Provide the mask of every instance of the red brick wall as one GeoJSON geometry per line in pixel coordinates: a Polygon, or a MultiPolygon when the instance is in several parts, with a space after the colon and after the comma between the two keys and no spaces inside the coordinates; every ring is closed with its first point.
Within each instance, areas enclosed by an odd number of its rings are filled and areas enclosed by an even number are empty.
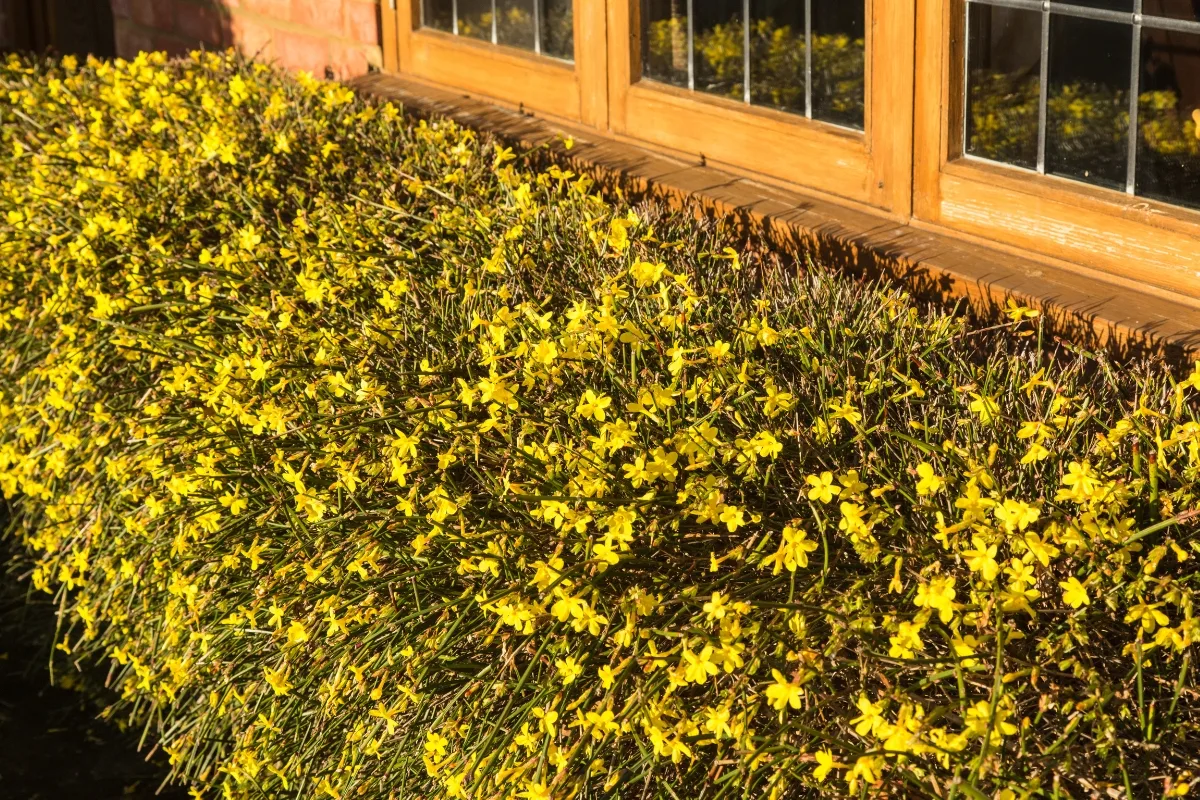
{"type": "Polygon", "coordinates": [[[164,50],[175,55],[203,46],[210,49],[235,46],[245,53],[293,69],[306,69],[321,77],[329,67],[338,78],[367,72],[369,67],[381,65],[378,0],[111,0],[115,25],[117,55],[129,58],[144,50],[164,50]]]}

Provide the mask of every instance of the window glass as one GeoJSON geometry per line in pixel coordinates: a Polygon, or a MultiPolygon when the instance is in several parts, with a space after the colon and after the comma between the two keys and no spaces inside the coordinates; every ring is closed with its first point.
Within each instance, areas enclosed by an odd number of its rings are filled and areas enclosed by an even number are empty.
{"type": "Polygon", "coordinates": [[[573,60],[573,0],[421,0],[421,26],[567,60],[573,60]]]}
{"type": "Polygon", "coordinates": [[[750,72],[750,99],[752,103],[801,114],[807,113],[807,97],[806,18],[804,4],[793,0],[751,0],[750,72]]]}
{"type": "Polygon", "coordinates": [[[1136,187],[1137,193],[1149,197],[1200,207],[1200,34],[1165,30],[1142,30],[1136,187]]]}
{"type": "Polygon", "coordinates": [[[1141,0],[1141,16],[1134,16],[1132,0],[1093,0],[1068,4],[1051,2],[1041,10],[1004,7],[982,0],[970,0],[968,7],[965,154],[1184,205],[1200,207],[1200,3],[1195,0],[1141,0]]]}
{"type": "Polygon", "coordinates": [[[1131,27],[1120,23],[1052,14],[1050,27],[1046,146],[1046,172],[1122,190],[1126,186],[1128,150],[1130,63],[1132,48],[1131,27]]]}
{"type": "Polygon", "coordinates": [[[492,0],[457,0],[454,4],[457,18],[455,31],[458,35],[491,41],[493,40],[493,5],[492,0]]]}
{"type": "Polygon", "coordinates": [[[642,77],[755,105],[770,107],[859,130],[864,128],[865,90],[865,3],[852,0],[642,0],[642,77]]]}
{"type": "Polygon", "coordinates": [[[1041,54],[1040,45],[1041,15],[1038,11],[975,4],[970,7],[967,86],[966,153],[1031,169],[1037,169],[1041,54]]]}
{"type": "Polygon", "coordinates": [[[529,50],[535,49],[534,4],[528,0],[495,0],[496,28],[496,39],[497,43],[529,50]]]}
{"type": "Polygon", "coordinates": [[[744,95],[745,59],[744,37],[745,33],[742,17],[742,0],[710,0],[702,2],[693,1],[694,86],[696,90],[742,100],[744,95]]]}
{"type": "Polygon", "coordinates": [[[644,77],[677,86],[688,87],[692,72],[690,31],[687,0],[644,0],[642,18],[643,25],[642,36],[643,51],[642,72],[644,77]]]}
{"type": "Polygon", "coordinates": [[[566,60],[574,60],[573,15],[573,0],[538,0],[540,4],[539,25],[541,32],[541,53],[566,60]]]}
{"type": "Polygon", "coordinates": [[[865,3],[842,0],[812,0],[812,43],[813,47],[812,100],[814,118],[858,128],[863,128],[865,91],[865,3]]]}

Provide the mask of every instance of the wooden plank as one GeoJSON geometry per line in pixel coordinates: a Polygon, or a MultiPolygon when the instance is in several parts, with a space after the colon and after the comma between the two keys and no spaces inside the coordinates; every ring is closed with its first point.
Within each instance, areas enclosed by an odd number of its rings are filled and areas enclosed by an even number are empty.
{"type": "Polygon", "coordinates": [[[573,65],[511,48],[475,41],[438,31],[422,29],[410,35],[411,72],[442,84],[480,94],[526,108],[571,120],[579,120],[581,116],[579,83],[573,65]]]}
{"type": "Polygon", "coordinates": [[[383,59],[383,68],[388,71],[398,71],[400,67],[399,54],[399,37],[397,11],[390,0],[382,0],[380,7],[380,17],[381,43],[383,59]]]}
{"type": "Polygon", "coordinates": [[[574,0],[575,40],[575,60],[579,91],[580,121],[590,127],[606,130],[609,124],[608,93],[608,66],[607,5],[605,0],[574,0]]]}

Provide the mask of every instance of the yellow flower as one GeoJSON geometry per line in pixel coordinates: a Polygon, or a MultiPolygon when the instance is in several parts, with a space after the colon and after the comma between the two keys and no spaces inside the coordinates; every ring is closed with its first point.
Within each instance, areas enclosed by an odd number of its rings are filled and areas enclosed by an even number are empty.
{"type": "Polygon", "coordinates": [[[803,688],[795,682],[789,681],[778,669],[772,669],[772,676],[775,682],[766,688],[766,695],[772,706],[776,710],[782,711],[790,705],[792,709],[800,709],[803,702],[804,694],[803,688]]]}
{"type": "Polygon", "coordinates": [[[287,681],[285,671],[281,670],[274,670],[268,667],[264,669],[264,675],[265,679],[276,695],[281,696],[287,695],[290,690],[295,687],[291,683],[287,681]]]}
{"type": "Polygon", "coordinates": [[[970,410],[975,413],[983,424],[990,424],[995,420],[999,413],[999,407],[994,397],[986,396],[973,392],[969,394],[973,399],[969,406],[970,410]]]}
{"type": "Polygon", "coordinates": [[[720,592],[713,592],[710,600],[704,603],[703,610],[710,622],[722,620],[726,615],[727,611],[726,600],[720,592]]]}
{"type": "Polygon", "coordinates": [[[445,757],[447,752],[448,739],[435,731],[428,731],[426,735],[426,741],[424,745],[425,752],[435,759],[439,759],[445,757]]]}
{"type": "Polygon", "coordinates": [[[827,504],[841,493],[841,487],[833,485],[834,477],[831,471],[825,471],[818,475],[810,475],[806,477],[806,482],[810,487],[807,495],[809,500],[818,501],[827,504]]]}
{"type": "Polygon", "coordinates": [[[605,410],[611,406],[612,398],[607,395],[597,395],[593,390],[587,389],[576,406],[576,414],[585,419],[592,419],[596,421],[603,422],[606,418],[605,410]]]}
{"type": "Polygon", "coordinates": [[[899,624],[896,634],[890,637],[890,646],[889,655],[894,658],[912,659],[916,652],[923,650],[924,646],[920,636],[920,628],[917,624],[905,621],[899,624]]]}
{"type": "Polygon", "coordinates": [[[730,353],[730,345],[724,341],[718,340],[707,348],[708,356],[714,361],[721,361],[730,353]]]}
{"type": "Polygon", "coordinates": [[[1072,576],[1067,581],[1059,582],[1059,586],[1063,591],[1063,601],[1071,607],[1076,609],[1090,604],[1090,599],[1086,588],[1076,577],[1072,576]]]}
{"type": "Polygon", "coordinates": [[[921,496],[930,496],[939,493],[945,487],[945,480],[941,477],[935,474],[932,465],[926,462],[922,462],[915,468],[919,479],[916,485],[917,494],[921,496]]]}
{"type": "Polygon", "coordinates": [[[582,665],[572,656],[565,659],[555,659],[555,665],[557,670],[564,685],[569,685],[575,681],[583,672],[582,665]]]}
{"type": "Polygon", "coordinates": [[[831,771],[836,768],[844,768],[845,765],[835,760],[833,753],[827,749],[817,750],[815,754],[817,765],[813,772],[814,778],[819,782],[823,782],[831,771]]]}
{"type": "Polygon", "coordinates": [[[304,625],[298,621],[293,620],[290,624],[287,631],[287,639],[288,643],[293,645],[303,643],[309,640],[309,635],[304,625]]]}
{"type": "Polygon", "coordinates": [[[849,721],[855,727],[855,731],[861,736],[871,735],[887,724],[882,716],[883,707],[882,703],[872,703],[865,694],[861,694],[855,703],[861,715],[849,721]]]}
{"type": "Polygon", "coordinates": [[[999,572],[999,565],[996,559],[998,549],[997,545],[989,545],[981,536],[974,536],[972,540],[974,549],[963,551],[962,555],[966,558],[968,566],[972,572],[980,573],[984,581],[989,583],[995,580],[999,572]]]}
{"type": "Polygon", "coordinates": [[[938,611],[940,621],[944,624],[949,622],[953,615],[955,594],[955,578],[952,576],[932,577],[929,582],[921,584],[914,599],[914,603],[917,607],[934,609],[938,611]]]}

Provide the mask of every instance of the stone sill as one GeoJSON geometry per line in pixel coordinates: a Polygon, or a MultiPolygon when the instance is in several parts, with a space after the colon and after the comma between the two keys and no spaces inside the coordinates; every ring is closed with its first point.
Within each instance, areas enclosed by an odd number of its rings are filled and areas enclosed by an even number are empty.
{"type": "Polygon", "coordinates": [[[358,91],[400,102],[409,114],[446,117],[525,149],[547,145],[575,170],[588,173],[604,184],[621,189],[627,198],[656,197],[681,207],[691,204],[698,214],[730,217],[791,255],[861,276],[887,275],[919,298],[947,303],[965,300],[985,319],[994,319],[1008,299],[1042,310],[1053,322],[1053,330],[1064,340],[1089,349],[1103,348],[1119,360],[1142,355],[1160,356],[1178,364],[1200,355],[1200,305],[1193,299],[1131,284],[1097,271],[988,246],[912,220],[900,220],[808,193],[781,188],[602,134],[594,130],[534,116],[479,97],[396,74],[374,73],[350,81],[358,91]],[[562,145],[564,135],[576,142],[569,152],[562,145]]]}

